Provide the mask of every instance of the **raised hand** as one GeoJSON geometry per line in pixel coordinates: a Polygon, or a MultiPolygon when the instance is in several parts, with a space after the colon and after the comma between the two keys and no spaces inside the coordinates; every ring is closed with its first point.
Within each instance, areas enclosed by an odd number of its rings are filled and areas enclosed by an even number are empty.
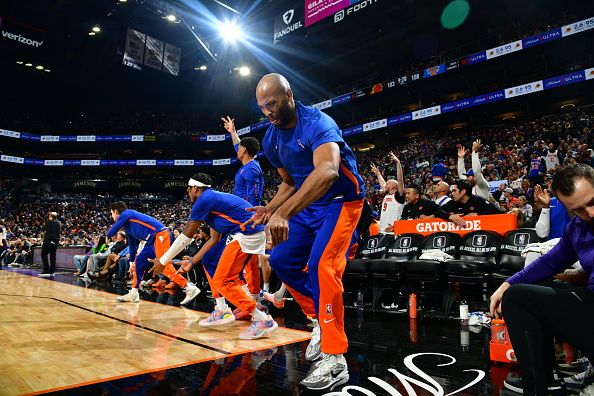
{"type": "Polygon", "coordinates": [[[482,146],[481,141],[482,140],[478,139],[473,142],[472,149],[473,152],[479,152],[482,146]]]}
{"type": "Polygon", "coordinates": [[[379,169],[377,167],[374,163],[371,163],[370,168],[371,166],[371,170],[375,175],[379,175],[380,173],[379,169]]]}
{"type": "Polygon", "coordinates": [[[396,162],[399,163],[400,161],[398,157],[397,157],[391,150],[389,154],[391,159],[391,160],[396,162]]]}
{"type": "Polygon", "coordinates": [[[460,145],[458,148],[458,157],[460,158],[464,158],[465,154],[466,154],[466,150],[464,146],[460,145]]]}
{"type": "Polygon", "coordinates": [[[236,127],[235,129],[234,119],[233,119],[229,116],[225,117],[222,117],[221,120],[223,121],[223,125],[226,130],[230,133],[236,133],[236,127]]]}
{"type": "Polygon", "coordinates": [[[250,207],[246,208],[246,211],[254,213],[251,218],[242,224],[243,228],[251,224],[253,229],[258,225],[263,224],[267,224],[270,219],[271,214],[266,206],[256,206],[254,207],[250,207]]]}
{"type": "Polygon", "coordinates": [[[534,199],[547,208],[550,207],[551,195],[549,191],[547,190],[543,190],[541,186],[537,184],[534,189],[534,199]]]}

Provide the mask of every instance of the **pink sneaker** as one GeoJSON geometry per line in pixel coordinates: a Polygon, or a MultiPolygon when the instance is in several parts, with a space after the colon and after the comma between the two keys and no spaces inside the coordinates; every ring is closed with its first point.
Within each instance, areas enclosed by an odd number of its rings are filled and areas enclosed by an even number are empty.
{"type": "Polygon", "coordinates": [[[285,303],[284,299],[280,299],[280,300],[277,299],[275,294],[274,293],[264,292],[263,294],[263,298],[273,304],[276,308],[280,309],[284,308],[285,303]]]}
{"type": "Polygon", "coordinates": [[[249,327],[239,335],[239,339],[248,340],[258,339],[264,337],[273,332],[278,328],[278,324],[268,314],[267,320],[252,321],[249,327]]]}
{"type": "Polygon", "coordinates": [[[199,325],[205,327],[212,326],[216,326],[228,324],[235,322],[235,318],[229,307],[224,310],[220,310],[216,307],[211,313],[208,318],[204,319],[199,322],[199,325]]]}

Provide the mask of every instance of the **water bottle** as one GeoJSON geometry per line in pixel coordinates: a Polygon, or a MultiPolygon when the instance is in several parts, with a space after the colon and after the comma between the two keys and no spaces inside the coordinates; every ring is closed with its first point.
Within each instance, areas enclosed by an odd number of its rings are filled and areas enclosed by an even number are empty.
{"type": "Polygon", "coordinates": [[[415,293],[411,293],[409,296],[409,307],[408,305],[409,311],[409,318],[413,319],[417,318],[417,297],[415,293]]]}
{"type": "Polygon", "coordinates": [[[469,310],[467,302],[463,299],[460,304],[459,311],[460,309],[460,316],[461,324],[464,325],[468,325],[469,321],[469,310]]]}
{"type": "Polygon", "coordinates": [[[357,294],[357,296],[356,305],[358,310],[363,310],[364,308],[364,298],[363,294],[360,289],[357,294]]]}

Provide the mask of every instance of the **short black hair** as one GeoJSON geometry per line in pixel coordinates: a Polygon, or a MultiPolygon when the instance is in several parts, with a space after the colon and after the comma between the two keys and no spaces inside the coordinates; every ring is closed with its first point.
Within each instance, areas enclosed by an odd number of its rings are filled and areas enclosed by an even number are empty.
{"type": "Polygon", "coordinates": [[[246,137],[242,139],[241,140],[239,144],[239,145],[246,148],[247,153],[252,157],[255,157],[258,152],[260,149],[260,145],[257,139],[252,137],[246,137]]]}
{"type": "Polygon", "coordinates": [[[202,173],[198,173],[194,175],[191,178],[206,185],[212,186],[211,185],[213,184],[213,180],[212,179],[209,175],[202,173]]]}
{"type": "Polygon", "coordinates": [[[594,169],[586,164],[575,164],[559,168],[555,173],[551,187],[552,191],[557,195],[561,194],[567,196],[573,194],[575,191],[575,182],[580,179],[584,179],[590,182],[590,184],[594,186],[594,169]]]}
{"type": "Polygon", "coordinates": [[[458,179],[454,184],[460,192],[463,190],[465,191],[465,195],[471,196],[472,192],[472,186],[469,181],[461,179],[458,179]]]}
{"type": "Polygon", "coordinates": [[[127,210],[127,207],[125,203],[121,201],[119,201],[111,203],[109,207],[110,211],[115,211],[120,214],[124,211],[127,210]]]}
{"type": "Polygon", "coordinates": [[[207,235],[210,235],[210,227],[206,225],[202,225],[200,228],[201,231],[207,235]]]}
{"type": "Polygon", "coordinates": [[[414,189],[416,194],[421,195],[421,189],[419,185],[415,184],[411,184],[406,187],[408,189],[414,189]]]}

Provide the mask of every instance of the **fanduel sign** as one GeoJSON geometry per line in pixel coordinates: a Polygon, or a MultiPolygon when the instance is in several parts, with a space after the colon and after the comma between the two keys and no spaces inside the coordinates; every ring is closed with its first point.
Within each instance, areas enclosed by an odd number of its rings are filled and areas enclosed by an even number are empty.
{"type": "Polygon", "coordinates": [[[43,43],[43,41],[36,41],[20,35],[21,34],[13,34],[13,33],[2,30],[2,36],[9,39],[14,40],[27,45],[35,47],[40,47],[43,43]]]}
{"type": "Polygon", "coordinates": [[[341,22],[345,17],[356,13],[372,5],[376,4],[380,0],[362,0],[356,4],[349,7],[338,12],[334,14],[334,23],[341,22]]]}
{"type": "Polygon", "coordinates": [[[303,27],[304,25],[303,21],[304,11],[302,7],[296,8],[285,11],[282,15],[279,15],[274,18],[274,43],[276,43],[287,36],[291,34],[295,31],[303,27]]]}

